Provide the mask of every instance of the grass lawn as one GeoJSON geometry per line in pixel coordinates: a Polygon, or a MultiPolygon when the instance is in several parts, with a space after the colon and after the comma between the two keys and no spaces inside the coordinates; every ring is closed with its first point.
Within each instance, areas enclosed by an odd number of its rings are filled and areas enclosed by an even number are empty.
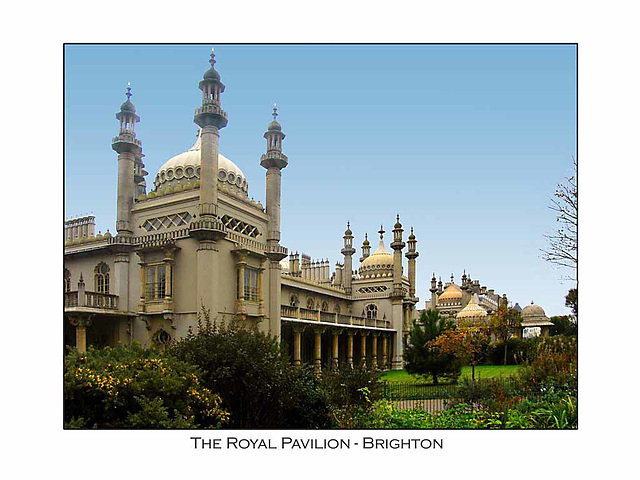
{"type": "MultiPolygon", "coordinates": [[[[514,375],[521,366],[519,365],[508,365],[504,366],[498,365],[484,365],[475,367],[475,374],[476,378],[485,378],[506,377],[514,375]]],[[[383,372],[382,379],[392,382],[415,383],[423,381],[422,377],[409,375],[405,370],[383,372]]],[[[461,378],[466,377],[471,378],[471,366],[462,367],[462,373],[461,378]]]]}

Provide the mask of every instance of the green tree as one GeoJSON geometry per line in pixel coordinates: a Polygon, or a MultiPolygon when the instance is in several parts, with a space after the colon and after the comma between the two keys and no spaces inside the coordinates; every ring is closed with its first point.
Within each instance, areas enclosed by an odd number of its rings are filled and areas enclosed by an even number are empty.
{"type": "Polygon", "coordinates": [[[566,315],[562,316],[554,316],[549,319],[554,324],[550,331],[550,335],[553,336],[557,335],[574,336],[577,334],[577,324],[573,320],[571,316],[566,315]]]}
{"type": "Polygon", "coordinates": [[[459,324],[456,328],[447,329],[434,339],[428,342],[427,347],[431,350],[442,355],[451,355],[463,364],[472,366],[472,380],[475,380],[475,366],[479,365],[484,357],[485,351],[489,341],[489,338],[487,326],[483,322],[459,324]]]}
{"type": "Polygon", "coordinates": [[[136,344],[114,348],[96,349],[92,347],[83,355],[71,348],[65,357],[64,374],[64,416],[65,428],[216,428],[225,424],[230,416],[221,406],[221,398],[201,384],[201,373],[196,367],[153,349],[144,348],[136,344]]]}
{"type": "Polygon", "coordinates": [[[433,383],[438,383],[440,378],[457,378],[460,374],[461,365],[453,354],[447,353],[441,353],[429,347],[429,342],[435,339],[447,330],[454,328],[454,322],[441,317],[438,311],[430,309],[423,311],[418,321],[414,321],[408,336],[405,341],[404,357],[405,361],[405,370],[409,373],[433,379],[433,383]]]}
{"type": "Polygon", "coordinates": [[[293,428],[326,428],[330,419],[326,397],[311,373],[305,369],[290,366],[282,353],[277,339],[254,328],[242,326],[235,322],[227,324],[211,321],[209,311],[203,308],[199,316],[198,326],[195,332],[189,331],[186,337],[172,345],[171,352],[179,358],[198,367],[203,371],[202,380],[204,385],[220,394],[223,400],[223,405],[231,414],[229,428],[274,428],[278,429],[293,428]]]}
{"type": "Polygon", "coordinates": [[[507,365],[507,356],[508,340],[520,329],[522,322],[522,318],[520,312],[513,307],[509,307],[506,302],[501,302],[496,312],[491,318],[489,322],[490,331],[498,340],[503,342],[504,346],[503,364],[507,365]]]}
{"type": "Polygon", "coordinates": [[[572,308],[572,314],[574,318],[575,323],[577,326],[578,316],[578,291],[577,287],[569,290],[569,291],[565,297],[565,306],[572,308]]]}

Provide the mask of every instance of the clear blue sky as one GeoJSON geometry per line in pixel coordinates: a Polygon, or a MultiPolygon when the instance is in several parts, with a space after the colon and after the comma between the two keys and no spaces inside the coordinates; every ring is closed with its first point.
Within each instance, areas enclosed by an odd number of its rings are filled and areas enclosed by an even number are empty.
{"type": "MultiPolygon", "coordinates": [[[[540,249],[545,247],[544,234],[556,228],[555,216],[548,208],[556,184],[571,173],[572,156],[576,154],[576,51],[574,46],[442,46],[323,46],[215,45],[218,71],[227,88],[221,98],[230,122],[221,132],[220,151],[243,170],[249,182],[249,196],[264,202],[264,169],[258,164],[266,143],[262,136],[270,120],[273,102],[278,102],[279,120],[287,136],[283,144],[290,163],[282,173],[282,245],[334,263],[342,258],[340,250],[347,219],[351,222],[358,259],[365,231],[375,247],[379,225],[384,224],[387,247],[396,213],[400,214],[406,237],[412,225],[418,240],[417,294],[425,305],[432,271],[447,281],[453,272],[458,282],[464,268],[476,279],[524,306],[533,300],[551,315],[565,314],[564,295],[573,284],[559,280],[564,273],[542,260],[540,249]]],[[[119,126],[115,116],[130,80],[141,121],[136,131],[143,144],[149,186],[163,162],[192,146],[197,131],[192,116],[201,99],[198,83],[207,67],[211,45],[89,46],[66,46],[65,54],[65,205],[67,218],[90,212],[97,216],[97,229],[115,231],[117,157],[109,145],[119,126]]]]}

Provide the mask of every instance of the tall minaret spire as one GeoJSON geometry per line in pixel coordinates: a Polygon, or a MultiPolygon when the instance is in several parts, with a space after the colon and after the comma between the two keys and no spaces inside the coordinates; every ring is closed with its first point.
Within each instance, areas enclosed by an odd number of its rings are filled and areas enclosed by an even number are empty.
{"type": "Polygon", "coordinates": [[[267,152],[261,156],[260,165],[266,169],[266,212],[268,216],[267,247],[266,255],[269,259],[268,279],[269,289],[269,330],[272,335],[280,337],[281,268],[280,262],[287,254],[287,249],[280,245],[280,215],[282,170],[288,165],[288,157],[282,153],[282,141],[285,137],[281,126],[277,121],[277,107],[274,103],[273,112],[273,119],[263,136],[267,142],[267,152]]]}
{"type": "Polygon", "coordinates": [[[394,252],[393,281],[393,292],[394,296],[403,296],[402,287],[402,250],[405,246],[402,237],[403,230],[402,225],[399,220],[399,215],[397,215],[397,220],[393,230],[393,241],[390,245],[394,252]]]}
{"type": "Polygon", "coordinates": [[[365,233],[365,238],[362,245],[362,256],[360,259],[361,264],[364,260],[370,256],[370,243],[368,239],[368,235],[369,234],[365,233]]]}
{"type": "Polygon", "coordinates": [[[142,142],[136,138],[135,125],[140,121],[140,117],[136,114],[136,109],[130,99],[132,95],[129,82],[125,93],[127,100],[122,104],[116,117],[120,122],[119,135],[113,138],[112,147],[118,154],[117,216],[116,227],[119,236],[131,236],[133,232],[130,216],[136,192],[134,180],[134,165],[137,158],[142,158],[142,142]]]}
{"type": "Polygon", "coordinates": [[[228,121],[227,114],[221,108],[221,94],[225,89],[225,85],[221,82],[219,73],[213,68],[216,62],[213,47],[209,62],[211,67],[204,75],[198,86],[202,92],[202,105],[195,110],[194,121],[201,129],[201,157],[200,190],[200,202],[199,207],[201,220],[211,221],[217,217],[217,182],[219,130],[227,125],[228,121]]]}
{"type": "Polygon", "coordinates": [[[416,285],[416,259],[419,255],[416,249],[417,241],[413,231],[413,227],[411,227],[411,232],[408,239],[408,250],[405,256],[408,260],[408,274],[410,286],[410,290],[409,294],[412,299],[415,297],[416,285]]]}
{"type": "Polygon", "coordinates": [[[210,59],[210,69],[205,72],[203,78],[199,83],[199,88],[202,92],[202,102],[200,107],[195,110],[194,121],[201,129],[200,137],[201,147],[200,152],[201,158],[198,214],[190,225],[190,235],[198,240],[199,244],[196,254],[196,290],[197,304],[209,310],[214,319],[219,313],[220,296],[218,278],[219,266],[217,241],[227,236],[224,225],[218,218],[218,208],[217,187],[219,130],[227,125],[228,120],[226,112],[221,109],[220,96],[225,88],[215,67],[215,56],[212,48],[210,59]]]}
{"type": "Polygon", "coordinates": [[[355,252],[353,245],[353,235],[348,221],[347,223],[347,228],[344,233],[343,239],[344,245],[341,252],[344,256],[344,275],[343,280],[345,292],[350,295],[352,291],[352,280],[353,276],[352,265],[352,256],[355,252]]]}

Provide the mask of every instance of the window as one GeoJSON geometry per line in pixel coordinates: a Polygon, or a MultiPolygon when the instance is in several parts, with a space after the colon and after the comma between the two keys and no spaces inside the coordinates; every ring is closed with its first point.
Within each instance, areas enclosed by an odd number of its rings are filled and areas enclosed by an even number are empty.
{"type": "Polygon", "coordinates": [[[70,273],[68,269],[64,267],[64,274],[63,278],[64,284],[63,283],[64,292],[68,292],[71,291],[71,284],[70,273]]]}
{"type": "Polygon", "coordinates": [[[94,268],[95,290],[98,293],[109,294],[109,274],[110,268],[105,262],[101,262],[94,268]]]}
{"type": "Polygon", "coordinates": [[[146,291],[145,298],[148,300],[161,300],[167,295],[166,286],[166,265],[153,265],[146,267],[146,291]]]}
{"type": "Polygon", "coordinates": [[[290,306],[293,307],[297,308],[299,304],[299,300],[298,296],[294,294],[295,295],[291,295],[290,300],[290,306]]]}
{"type": "Polygon", "coordinates": [[[378,311],[377,306],[374,304],[370,304],[365,307],[365,312],[367,320],[368,319],[377,319],[377,315],[378,311]]]}
{"type": "Polygon", "coordinates": [[[336,304],[334,308],[334,312],[337,314],[340,314],[341,313],[341,309],[339,304],[336,304]]]}
{"type": "Polygon", "coordinates": [[[329,306],[327,301],[323,301],[322,303],[321,310],[324,312],[328,312],[329,306]]]}
{"type": "Polygon", "coordinates": [[[315,303],[314,299],[310,297],[307,301],[307,309],[312,310],[316,309],[315,308],[315,303]]]}
{"type": "Polygon", "coordinates": [[[252,301],[256,302],[259,301],[258,278],[259,272],[255,269],[244,267],[244,296],[245,300],[252,301]]]}

